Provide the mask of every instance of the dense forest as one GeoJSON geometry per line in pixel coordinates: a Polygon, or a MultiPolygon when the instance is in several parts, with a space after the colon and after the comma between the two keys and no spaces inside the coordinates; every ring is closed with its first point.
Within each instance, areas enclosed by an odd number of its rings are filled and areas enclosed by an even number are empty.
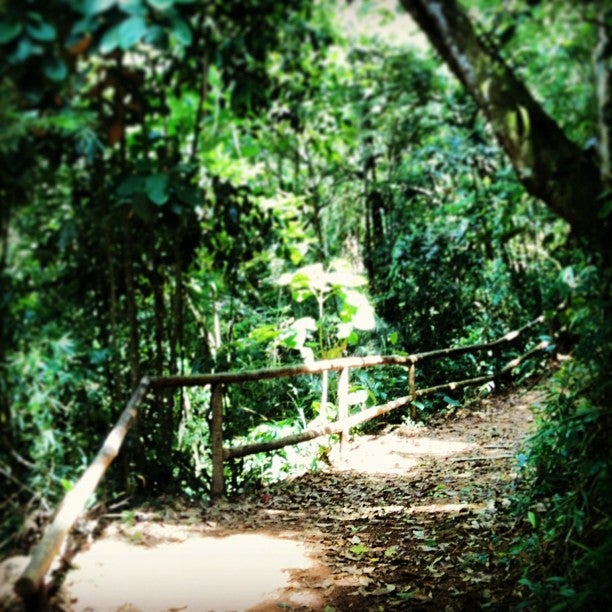
{"type": "MultiPolygon", "coordinates": [[[[610,163],[612,112],[612,11],[607,1],[471,0],[377,2],[238,0],[0,0],[0,452],[2,552],[27,544],[20,539],[25,523],[45,521],[88,464],[142,376],[248,370],[344,356],[397,355],[490,341],[544,313],[550,350],[514,369],[516,385],[537,379],[547,395],[527,457],[521,459],[523,485],[514,508],[534,525],[514,549],[534,609],[610,609],[609,569],[612,559],[610,349],[610,163]]],[[[168,493],[206,504],[210,494],[210,388],[157,392],[147,403],[123,450],[97,491],[98,499],[147,498],[168,493]]],[[[255,442],[298,431],[327,414],[324,382],[305,377],[229,388],[224,401],[226,439],[255,442]]],[[[305,449],[250,456],[228,465],[228,495],[319,465],[320,451],[305,449]]],[[[493,371],[494,358],[466,359],[420,367],[416,375],[424,386],[493,371]]],[[[404,382],[386,371],[363,371],[351,383],[370,407],[397,396],[404,382]]],[[[414,405],[419,422],[497,390],[490,388],[430,396],[414,405]]],[[[384,418],[410,420],[410,410],[384,418]]],[[[504,363],[517,353],[495,356],[504,363]]]]}

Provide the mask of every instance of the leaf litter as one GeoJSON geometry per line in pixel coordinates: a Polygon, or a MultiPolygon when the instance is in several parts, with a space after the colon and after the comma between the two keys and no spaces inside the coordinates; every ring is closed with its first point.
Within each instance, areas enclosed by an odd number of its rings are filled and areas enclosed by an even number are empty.
{"type": "MultiPolygon", "coordinates": [[[[223,578],[213,578],[206,590],[198,580],[191,600],[184,586],[168,584],[169,599],[156,598],[155,609],[242,610],[320,610],[326,612],[392,610],[435,610],[510,609],[520,601],[518,564],[510,552],[523,524],[511,513],[512,495],[516,487],[517,457],[534,423],[530,410],[537,398],[533,392],[484,399],[476,410],[462,409],[425,427],[389,426],[378,434],[356,437],[342,461],[337,456],[325,470],[306,474],[221,502],[212,508],[188,506],[174,499],[161,509],[140,509],[133,523],[111,522],[91,547],[91,551],[102,542],[128,545],[146,550],[148,560],[172,546],[193,544],[198,541],[235,544],[235,549],[213,549],[200,553],[209,565],[202,564],[193,556],[184,560],[186,566],[199,565],[200,575],[224,571],[223,578]],[[274,564],[275,582],[263,571],[274,564]],[[251,538],[248,550],[237,538],[251,538]],[[292,557],[283,558],[290,544],[292,557]],[[239,566],[245,558],[251,565],[239,566]]],[[[61,610],[101,609],[87,599],[93,588],[115,590],[99,572],[104,562],[96,561],[97,578],[78,576],[90,550],[77,555],[54,604],[61,610]]],[[[146,603],[138,604],[136,594],[120,591],[103,609],[147,610],[146,603]]],[[[173,575],[162,555],[159,570],[149,569],[148,581],[156,570],[173,575]]],[[[128,582],[136,589],[133,575],[128,582]]]]}

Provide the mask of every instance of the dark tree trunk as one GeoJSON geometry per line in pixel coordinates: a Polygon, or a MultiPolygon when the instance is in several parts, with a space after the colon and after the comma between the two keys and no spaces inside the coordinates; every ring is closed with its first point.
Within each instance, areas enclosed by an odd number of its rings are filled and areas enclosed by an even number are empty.
{"type": "Polygon", "coordinates": [[[131,388],[135,389],[139,382],[141,377],[140,370],[139,345],[139,335],[133,265],[133,245],[132,232],[127,210],[123,216],[124,228],[124,245],[123,262],[126,297],[127,317],[129,328],[129,350],[130,372],[130,380],[131,388]]]}
{"type": "Polygon", "coordinates": [[[111,358],[108,375],[110,392],[112,397],[115,402],[119,400],[122,390],[119,351],[117,342],[118,334],[118,298],[116,274],[113,256],[113,241],[108,223],[104,223],[104,228],[103,233],[105,242],[104,246],[105,260],[106,258],[107,285],[109,304],[110,327],[108,335],[108,345],[110,350],[111,358]]]}
{"type": "Polygon", "coordinates": [[[0,207],[0,382],[0,418],[0,429],[7,430],[11,420],[9,391],[6,373],[6,354],[9,343],[9,331],[10,327],[9,320],[9,289],[8,285],[9,277],[6,273],[8,250],[8,240],[11,205],[12,198],[8,190],[1,189],[0,193],[3,203],[0,207]]]}
{"type": "Polygon", "coordinates": [[[154,299],[155,321],[155,355],[154,359],[156,375],[161,376],[164,372],[164,341],[165,321],[166,315],[165,311],[164,290],[164,279],[163,274],[159,271],[160,266],[155,254],[152,254],[153,268],[150,278],[154,299]]]}
{"type": "Polygon", "coordinates": [[[609,25],[612,21],[612,10],[604,0],[600,0],[598,9],[598,43],[594,57],[597,86],[598,114],[599,124],[599,152],[602,180],[607,189],[611,188],[612,180],[612,167],[611,163],[612,151],[612,137],[610,133],[612,125],[612,39],[609,25]]]}
{"type": "Polygon", "coordinates": [[[596,248],[609,253],[606,228],[599,217],[603,185],[599,169],[580,147],[568,139],[562,130],[535,100],[526,87],[496,53],[480,40],[465,12],[455,0],[401,0],[401,4],[410,14],[485,115],[496,137],[508,156],[521,182],[529,193],[541,199],[558,215],[569,223],[575,234],[596,248]]]}

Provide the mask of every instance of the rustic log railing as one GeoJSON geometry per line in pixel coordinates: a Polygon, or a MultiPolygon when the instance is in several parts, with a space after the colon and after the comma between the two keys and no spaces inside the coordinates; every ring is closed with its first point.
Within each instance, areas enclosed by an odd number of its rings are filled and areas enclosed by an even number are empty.
{"type": "Polygon", "coordinates": [[[415,364],[430,360],[487,350],[499,355],[501,348],[515,342],[525,331],[545,321],[542,316],[492,342],[436,350],[404,356],[397,355],[342,358],[318,361],[306,364],[238,372],[226,372],[187,376],[163,376],[143,378],[93,461],[64,499],[58,509],[54,519],[33,551],[29,564],[15,584],[15,590],[23,599],[28,609],[39,609],[46,598],[44,579],[66,536],[83,510],[105,472],[119,452],[126,435],[137,416],[139,407],[149,390],[202,386],[211,385],[211,407],[212,417],[210,434],[212,462],[211,502],[218,500],[224,493],[224,461],[257,453],[270,451],[330,434],[340,434],[340,449],[342,454],[346,446],[350,429],[376,417],[412,403],[419,398],[437,393],[501,380],[531,355],[550,346],[550,341],[541,341],[524,354],[510,361],[492,374],[446,383],[423,389],[415,388],[415,364]],[[337,398],[337,421],[271,441],[224,448],[223,443],[223,394],[225,385],[321,373],[329,371],[339,371],[337,398]],[[408,394],[384,404],[368,408],[349,416],[349,383],[350,369],[383,366],[387,365],[403,366],[408,369],[408,394]]]}

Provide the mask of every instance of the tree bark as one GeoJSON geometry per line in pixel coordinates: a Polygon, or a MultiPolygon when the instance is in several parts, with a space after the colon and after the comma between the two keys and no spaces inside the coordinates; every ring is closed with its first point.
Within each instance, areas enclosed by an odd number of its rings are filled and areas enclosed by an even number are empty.
{"type": "MultiPolygon", "coordinates": [[[[9,303],[4,296],[9,294],[9,276],[7,272],[9,224],[12,206],[11,189],[0,189],[0,196],[3,200],[3,204],[0,208],[0,297],[0,342],[0,380],[8,381],[7,363],[6,359],[9,343],[9,330],[10,326],[9,319],[9,303]]],[[[10,402],[8,384],[0,382],[0,427],[8,429],[11,421],[10,402]]],[[[4,444],[3,439],[0,443],[0,449],[4,444]]]]}
{"type": "Polygon", "coordinates": [[[486,117],[498,141],[508,156],[521,182],[529,193],[545,202],[554,212],[569,223],[574,233],[598,249],[609,253],[610,248],[603,222],[598,216],[601,204],[599,197],[604,189],[599,169],[580,147],[568,139],[562,130],[535,100],[527,88],[497,54],[480,40],[465,12],[455,0],[401,0],[402,6],[407,10],[455,75],[459,79],[486,117]]]}
{"type": "Polygon", "coordinates": [[[601,0],[598,7],[598,43],[594,56],[597,85],[598,114],[599,126],[599,140],[598,147],[600,160],[602,180],[608,190],[612,183],[612,137],[610,133],[612,126],[612,40],[610,30],[610,20],[612,16],[612,10],[601,0]]]}
{"type": "Polygon", "coordinates": [[[129,327],[129,349],[130,371],[130,381],[132,389],[136,388],[140,378],[139,337],[135,286],[133,265],[134,265],[133,251],[132,232],[127,210],[123,215],[124,244],[123,261],[123,267],[126,290],[126,296],[127,316],[129,327]]]}

